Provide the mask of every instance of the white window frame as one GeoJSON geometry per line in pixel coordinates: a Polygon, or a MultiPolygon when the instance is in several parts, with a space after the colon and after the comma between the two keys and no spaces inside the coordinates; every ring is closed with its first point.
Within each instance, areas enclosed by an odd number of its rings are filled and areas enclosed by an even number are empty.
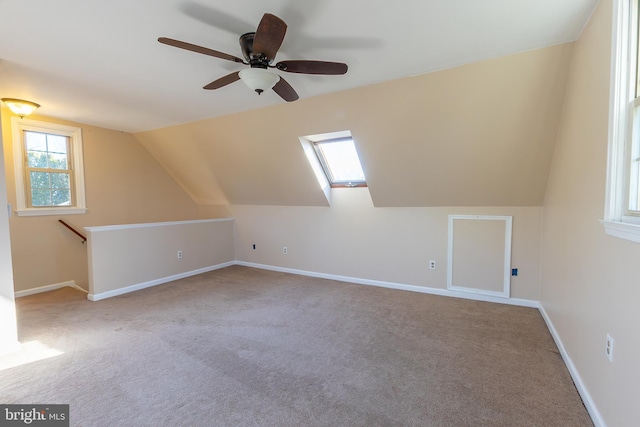
{"type": "Polygon", "coordinates": [[[309,161],[313,168],[316,175],[321,174],[325,178],[317,177],[323,190],[327,184],[331,188],[340,188],[367,187],[366,176],[364,180],[349,181],[343,181],[335,180],[331,173],[331,169],[326,160],[319,146],[325,143],[337,142],[343,140],[352,142],[356,151],[362,169],[362,166],[354,139],[350,131],[346,130],[321,134],[299,137],[309,161]],[[311,157],[311,152],[316,155],[311,157]],[[307,150],[308,146],[313,150],[307,150]]]}
{"type": "MultiPolygon", "coordinates": [[[[324,172],[332,188],[339,188],[344,187],[348,188],[357,187],[367,187],[366,178],[361,180],[337,180],[333,174],[333,169],[331,166],[322,149],[322,144],[329,144],[335,142],[351,142],[355,149],[355,143],[352,137],[334,138],[312,141],[313,147],[324,172]]],[[[360,162],[358,154],[358,162],[360,162]]],[[[356,149],[356,155],[357,153],[357,147],[356,149]]]]}
{"type": "Polygon", "coordinates": [[[86,207],[84,175],[81,128],[27,119],[12,117],[12,130],[16,192],[16,215],[22,216],[60,215],[73,214],[83,214],[87,211],[86,207]],[[71,149],[71,157],[73,170],[72,179],[73,194],[72,199],[76,203],[71,206],[39,207],[28,207],[27,202],[27,193],[25,171],[25,154],[24,131],[29,131],[68,136],[71,149]]]}
{"type": "Polygon", "coordinates": [[[633,120],[634,111],[638,103],[634,98],[635,92],[636,58],[637,48],[632,36],[636,30],[638,0],[613,0],[613,24],[610,103],[609,120],[607,185],[606,189],[604,218],[602,222],[608,235],[625,239],[640,243],[640,212],[629,212],[630,173],[633,132],[640,132],[637,127],[634,131],[633,120]]]}

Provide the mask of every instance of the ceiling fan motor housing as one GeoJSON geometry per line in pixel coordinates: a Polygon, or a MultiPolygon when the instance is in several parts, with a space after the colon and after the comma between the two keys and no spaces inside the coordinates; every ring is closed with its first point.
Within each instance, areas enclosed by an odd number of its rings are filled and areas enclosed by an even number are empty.
{"type": "Polygon", "coordinates": [[[288,60],[272,65],[285,37],[287,26],[283,20],[272,14],[265,12],[255,32],[246,33],[239,37],[239,42],[244,59],[215,50],[174,39],[163,37],[158,38],[159,42],[168,45],[198,53],[250,66],[250,68],[232,72],[211,82],[202,88],[208,90],[219,89],[240,79],[259,94],[271,88],[279,96],[289,103],[300,98],[288,82],[278,74],[268,71],[269,67],[291,73],[327,75],[339,75],[347,73],[347,65],[343,63],[305,60],[288,60]]]}
{"type": "Polygon", "coordinates": [[[241,48],[242,53],[247,62],[249,63],[252,68],[262,68],[267,69],[270,61],[264,54],[260,53],[255,53],[253,47],[253,43],[255,35],[255,32],[249,32],[251,33],[246,33],[239,37],[239,41],[241,48]]]}

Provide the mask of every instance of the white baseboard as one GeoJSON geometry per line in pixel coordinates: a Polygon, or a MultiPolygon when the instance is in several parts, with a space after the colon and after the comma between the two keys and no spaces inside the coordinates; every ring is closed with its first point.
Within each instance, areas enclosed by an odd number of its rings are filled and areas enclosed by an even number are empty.
{"type": "Polygon", "coordinates": [[[541,314],[556,344],[579,393],[596,427],[607,427],[573,362],[569,356],[550,318],[539,301],[513,298],[503,298],[486,295],[473,294],[451,291],[447,289],[426,287],[343,276],[294,269],[246,262],[236,260],[235,264],[255,268],[340,281],[345,282],[390,288],[451,297],[499,303],[526,307],[537,308],[541,314]]]}
{"type": "Polygon", "coordinates": [[[89,293],[87,298],[92,301],[97,301],[108,298],[144,289],[150,287],[180,279],[204,273],[226,267],[234,265],[235,261],[232,261],[216,265],[202,268],[157,279],[109,291],[96,294],[89,293]]]}
{"type": "Polygon", "coordinates": [[[582,399],[585,406],[591,417],[593,422],[596,427],[606,427],[606,424],[603,419],[584,383],[580,375],[571,358],[566,350],[560,337],[545,309],[541,303],[539,309],[539,310],[553,338],[568,369],[576,387],[582,399]]]}
{"type": "Polygon", "coordinates": [[[81,291],[87,293],[87,291],[76,284],[74,280],[69,281],[48,285],[15,292],[14,294],[15,298],[18,298],[39,293],[46,292],[58,289],[65,287],[71,287],[81,291]]]}
{"type": "MultiPolygon", "coordinates": [[[[224,263],[199,269],[137,284],[118,289],[97,294],[88,294],[87,298],[92,301],[96,301],[132,292],[176,280],[235,265],[293,274],[365,285],[459,298],[512,305],[535,308],[539,310],[556,344],[583,401],[596,427],[607,427],[572,360],[568,354],[559,335],[545,309],[539,301],[513,298],[503,298],[486,295],[457,292],[446,289],[420,286],[322,273],[247,262],[241,261],[231,261],[224,263]]],[[[56,284],[15,292],[16,298],[57,289],[68,286],[86,292],[83,288],[76,285],[75,280],[56,284]]]]}
{"type": "Polygon", "coordinates": [[[477,294],[453,291],[446,289],[420,286],[397,283],[330,274],[266,265],[239,261],[234,264],[249,267],[294,274],[358,284],[368,285],[422,293],[489,302],[536,308],[540,307],[538,301],[525,299],[496,297],[488,295],[477,294]]]}

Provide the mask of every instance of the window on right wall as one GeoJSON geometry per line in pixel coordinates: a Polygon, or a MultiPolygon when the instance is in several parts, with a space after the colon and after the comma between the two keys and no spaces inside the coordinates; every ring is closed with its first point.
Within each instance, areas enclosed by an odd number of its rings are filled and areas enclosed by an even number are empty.
{"type": "Polygon", "coordinates": [[[310,140],[327,179],[332,187],[363,187],[367,186],[365,177],[353,139],[350,135],[338,137],[320,135],[314,137],[310,140]]]}
{"type": "Polygon", "coordinates": [[[613,27],[614,47],[612,51],[611,98],[609,125],[608,182],[605,210],[604,224],[607,234],[640,243],[640,74],[638,68],[638,52],[640,45],[638,41],[638,0],[614,0],[614,14],[615,18],[613,27]]]}

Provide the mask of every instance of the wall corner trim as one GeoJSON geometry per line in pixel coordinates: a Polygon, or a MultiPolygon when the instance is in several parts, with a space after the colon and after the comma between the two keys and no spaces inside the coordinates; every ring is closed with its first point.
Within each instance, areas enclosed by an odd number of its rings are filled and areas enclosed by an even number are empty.
{"type": "Polygon", "coordinates": [[[63,282],[58,283],[29,289],[20,291],[16,291],[14,294],[15,298],[18,298],[39,293],[46,292],[58,289],[65,287],[71,287],[81,291],[87,294],[87,290],[77,285],[74,280],[63,282]]]}
{"type": "Polygon", "coordinates": [[[587,410],[591,417],[595,427],[607,427],[607,426],[603,419],[601,414],[597,408],[580,375],[571,358],[566,350],[560,337],[554,325],[543,306],[540,302],[539,310],[556,344],[573,380],[587,410]]]}

